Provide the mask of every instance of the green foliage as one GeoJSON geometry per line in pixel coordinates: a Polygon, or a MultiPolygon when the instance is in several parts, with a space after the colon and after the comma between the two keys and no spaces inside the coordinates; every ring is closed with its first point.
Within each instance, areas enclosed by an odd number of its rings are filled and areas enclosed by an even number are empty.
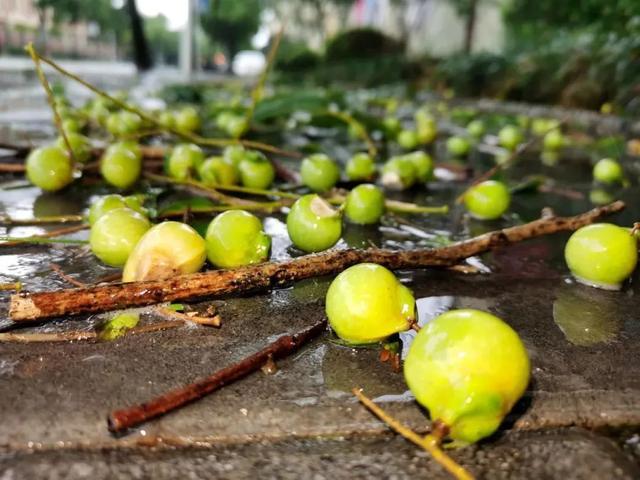
{"type": "Polygon", "coordinates": [[[224,45],[227,52],[228,59],[230,62],[238,51],[249,46],[251,37],[258,31],[262,3],[258,0],[211,0],[209,10],[201,14],[201,25],[212,42],[224,45]]]}
{"type": "Polygon", "coordinates": [[[392,38],[377,30],[369,28],[358,28],[341,32],[327,42],[325,55],[327,62],[342,61],[354,59],[371,58],[377,58],[383,56],[396,55],[401,56],[404,52],[404,45],[399,41],[392,38]]]}
{"type": "Polygon", "coordinates": [[[304,43],[290,40],[285,38],[281,42],[275,62],[275,69],[287,72],[297,72],[307,70],[316,67],[321,61],[320,56],[307,47],[304,43]]]}
{"type": "Polygon", "coordinates": [[[161,59],[164,63],[177,64],[178,58],[179,33],[170,31],[168,27],[168,19],[163,15],[158,15],[154,17],[145,18],[144,26],[146,35],[156,57],[161,59]]]}
{"type": "Polygon", "coordinates": [[[117,9],[113,7],[111,0],[36,0],[35,4],[38,9],[44,9],[51,8],[54,13],[53,19],[56,24],[63,22],[91,21],[99,24],[101,36],[107,32],[121,33],[129,28],[129,23],[128,18],[124,9],[117,9]]]}

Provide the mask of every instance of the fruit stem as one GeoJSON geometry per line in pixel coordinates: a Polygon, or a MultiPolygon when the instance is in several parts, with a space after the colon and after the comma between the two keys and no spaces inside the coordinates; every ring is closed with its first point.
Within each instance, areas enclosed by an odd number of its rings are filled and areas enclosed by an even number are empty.
{"type": "Polygon", "coordinates": [[[332,116],[344,122],[352,128],[357,134],[367,145],[369,155],[374,159],[377,155],[377,148],[368,133],[364,125],[347,112],[329,111],[325,112],[330,116],[332,116]]]}
{"type": "Polygon", "coordinates": [[[37,75],[45,91],[49,105],[52,111],[56,128],[63,139],[67,152],[73,164],[76,163],[75,155],[63,126],[62,118],[61,118],[56,106],[54,97],[49,83],[42,69],[39,56],[34,49],[32,42],[29,42],[25,48],[31,57],[34,63],[37,75]]]}
{"type": "Polygon", "coordinates": [[[447,455],[440,447],[441,440],[438,435],[432,434],[422,437],[401,423],[385,411],[364,394],[360,388],[354,388],[352,391],[361,403],[392,429],[408,440],[419,446],[429,453],[433,458],[439,464],[458,480],[474,480],[473,475],[447,455]]]}
{"type": "Polygon", "coordinates": [[[63,75],[79,83],[96,94],[109,100],[122,109],[136,114],[149,123],[161,130],[168,132],[192,142],[200,145],[216,147],[223,147],[240,144],[249,148],[253,148],[294,158],[300,158],[303,156],[298,152],[286,151],[265,143],[254,141],[231,139],[208,138],[161,124],[157,119],[141,110],[109,94],[83,79],[65,69],[52,60],[38,53],[31,47],[33,54],[38,60],[49,65],[63,75]]]}
{"type": "Polygon", "coordinates": [[[267,56],[266,64],[258,80],[251,93],[251,102],[246,111],[245,118],[244,127],[238,136],[238,138],[242,137],[250,128],[256,106],[263,96],[264,86],[270,71],[274,63],[281,41],[284,31],[284,24],[279,30],[275,37],[272,45],[267,56]]]}

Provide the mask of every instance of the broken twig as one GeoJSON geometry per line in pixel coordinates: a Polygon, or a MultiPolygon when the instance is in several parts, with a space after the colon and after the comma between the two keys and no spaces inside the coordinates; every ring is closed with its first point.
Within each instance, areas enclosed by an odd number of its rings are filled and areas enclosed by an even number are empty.
{"type": "Polygon", "coordinates": [[[327,323],[325,319],[310,327],[294,334],[282,336],[259,351],[234,364],[219,370],[210,376],[188,385],[168,392],[148,402],[112,412],[107,419],[109,430],[113,433],[121,433],[142,423],[176,409],[201,398],[226,385],[246,376],[251,373],[263,367],[269,360],[273,361],[284,357],[296,351],[303,345],[322,333],[326,329],[327,323]]]}

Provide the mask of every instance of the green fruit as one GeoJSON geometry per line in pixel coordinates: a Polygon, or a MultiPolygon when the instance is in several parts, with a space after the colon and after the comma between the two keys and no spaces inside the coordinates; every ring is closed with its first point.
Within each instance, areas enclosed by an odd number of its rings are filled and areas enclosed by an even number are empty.
{"type": "Polygon", "coordinates": [[[629,230],[612,224],[601,223],[583,227],[572,234],[565,247],[565,260],[574,277],[580,282],[595,287],[612,290],[620,289],[623,281],[631,275],[637,265],[637,242],[635,236],[631,234],[629,230]]]}
{"type": "Polygon", "coordinates": [[[554,321],[570,343],[580,346],[589,346],[601,343],[608,343],[615,340],[621,327],[621,320],[625,316],[619,310],[616,295],[601,294],[594,298],[593,292],[586,288],[573,285],[560,287],[553,305],[553,315],[554,321]]]}
{"type": "Polygon", "coordinates": [[[470,149],[470,145],[467,139],[463,137],[456,136],[452,136],[447,140],[446,144],[448,152],[452,155],[460,157],[465,156],[469,153],[470,149]]]}
{"type": "Polygon", "coordinates": [[[365,181],[370,180],[375,176],[376,170],[373,158],[367,153],[360,152],[352,156],[347,162],[345,170],[347,178],[351,181],[365,181]]]}
{"type": "Polygon", "coordinates": [[[67,134],[72,133],[78,133],[82,130],[83,126],[79,120],[75,118],[71,117],[72,118],[67,118],[63,120],[62,125],[63,129],[67,134]]]}
{"type": "Polygon", "coordinates": [[[326,298],[326,312],[331,327],[340,338],[352,344],[361,344],[377,342],[383,340],[392,334],[407,330],[415,320],[415,302],[412,292],[398,281],[391,271],[377,264],[363,263],[351,267],[340,273],[330,285],[326,298]]]}
{"type": "Polygon", "coordinates": [[[129,208],[141,214],[146,216],[147,212],[137,197],[132,196],[126,197],[116,194],[112,194],[101,197],[90,206],[88,218],[89,224],[92,225],[102,216],[109,211],[121,208],[129,208]]]}
{"type": "Polygon", "coordinates": [[[381,182],[384,187],[395,190],[400,190],[407,189],[414,185],[417,179],[417,172],[415,164],[410,159],[403,155],[390,158],[384,165],[382,169],[381,182]]]}
{"type": "Polygon", "coordinates": [[[289,236],[296,247],[308,253],[325,250],[336,244],[340,238],[342,229],[340,213],[334,209],[324,200],[316,194],[309,194],[302,197],[293,204],[287,217],[287,228],[289,236]]]}
{"type": "Polygon", "coordinates": [[[121,267],[126,263],[127,259],[140,239],[151,226],[147,218],[139,213],[127,208],[118,208],[110,211],[101,216],[92,226],[89,241],[92,252],[105,264],[116,267],[121,267]]]}
{"type": "Polygon", "coordinates": [[[306,157],[302,162],[300,171],[302,183],[313,191],[318,192],[324,192],[333,188],[338,181],[340,176],[340,171],[338,166],[331,158],[324,154],[319,153],[306,157]]]}
{"type": "Polygon", "coordinates": [[[184,180],[190,178],[193,172],[199,169],[203,163],[205,159],[204,153],[198,145],[191,143],[184,143],[176,146],[172,151],[166,163],[166,171],[169,176],[178,180],[184,180]]]}
{"type": "Polygon", "coordinates": [[[516,332],[502,320],[488,313],[470,309],[461,309],[444,313],[428,323],[420,330],[413,341],[404,364],[404,373],[407,384],[419,403],[428,409],[432,420],[443,422],[449,429],[449,437],[461,444],[471,444],[495,432],[503,419],[524,392],[529,382],[530,366],[527,352],[516,332]]]}
{"type": "Polygon", "coordinates": [[[270,187],[275,178],[275,170],[273,166],[266,156],[260,152],[251,150],[247,150],[239,165],[239,169],[242,183],[245,187],[263,189],[270,187]]]}
{"type": "Polygon", "coordinates": [[[73,169],[71,161],[65,151],[55,146],[44,146],[31,151],[26,161],[26,176],[31,183],[45,191],[57,191],[62,189],[72,182],[73,178],[73,169]]]}
{"type": "Polygon", "coordinates": [[[137,114],[127,111],[120,111],[109,115],[106,120],[106,127],[109,132],[116,137],[130,135],[139,131],[142,125],[142,119],[137,114]]]}
{"type": "Polygon", "coordinates": [[[521,130],[517,127],[512,125],[507,125],[500,130],[498,134],[499,144],[505,148],[509,150],[515,150],[517,146],[521,143],[523,139],[523,135],[521,130]]]}
{"type": "Polygon", "coordinates": [[[134,150],[122,146],[118,148],[108,149],[103,153],[100,164],[100,170],[103,177],[106,182],[115,187],[121,189],[126,189],[132,186],[139,178],[142,168],[142,162],[141,158],[137,156],[134,150]]]}
{"type": "Polygon", "coordinates": [[[181,222],[167,221],[156,225],[144,233],[129,256],[124,268],[122,280],[125,282],[164,279],[183,274],[195,273],[201,269],[206,259],[206,245],[204,239],[190,226],[181,222]]]}
{"type": "Polygon", "coordinates": [[[436,139],[437,135],[437,128],[435,123],[428,123],[430,124],[422,125],[418,124],[416,129],[417,139],[420,144],[425,145],[432,143],[436,139]]]}
{"type": "Polygon", "coordinates": [[[467,126],[467,130],[468,134],[475,138],[481,138],[485,133],[486,129],[484,123],[480,120],[472,120],[467,126]]]}
{"type": "Polygon", "coordinates": [[[401,129],[401,124],[398,118],[392,117],[384,117],[382,124],[388,136],[394,137],[395,138],[401,129]]]}
{"type": "MultiPolygon", "coordinates": [[[[84,163],[91,157],[91,153],[92,147],[89,138],[79,133],[67,132],[66,135],[73,152],[74,159],[79,162],[84,163]]],[[[67,150],[67,146],[62,135],[56,141],[56,146],[65,151],[67,150]]]]}
{"type": "Polygon", "coordinates": [[[238,184],[240,175],[238,169],[232,164],[227,162],[221,157],[211,157],[202,164],[198,170],[199,177],[204,184],[212,186],[219,185],[226,186],[238,184]]]}
{"type": "Polygon", "coordinates": [[[173,112],[169,111],[161,111],[158,117],[158,120],[159,124],[168,128],[175,128],[176,126],[176,122],[175,115],[173,112]]]}
{"type": "Polygon", "coordinates": [[[595,205],[605,205],[611,203],[615,200],[615,196],[610,192],[604,189],[600,188],[596,188],[591,190],[589,194],[589,201],[595,205]]]}
{"type": "Polygon", "coordinates": [[[208,227],[206,234],[207,255],[210,262],[217,267],[230,268],[259,263],[266,261],[269,256],[271,245],[271,238],[263,231],[261,221],[255,216],[248,212],[241,210],[229,210],[215,217],[208,227]]]}
{"type": "Polygon", "coordinates": [[[565,143],[565,139],[562,133],[559,129],[554,129],[545,134],[543,141],[543,148],[548,151],[557,151],[563,148],[565,143]]]}
{"type": "Polygon", "coordinates": [[[364,225],[377,223],[383,215],[385,208],[385,200],[383,192],[377,187],[371,184],[361,184],[350,191],[346,198],[345,205],[345,215],[351,222],[364,225]]]}
{"type": "Polygon", "coordinates": [[[234,115],[227,120],[225,131],[233,138],[239,138],[246,131],[247,127],[247,119],[243,116],[236,116],[234,115]]]}
{"type": "Polygon", "coordinates": [[[417,181],[423,183],[432,179],[433,177],[434,166],[433,161],[430,155],[423,151],[417,151],[403,155],[413,164],[415,168],[417,181]]]}
{"type": "Polygon", "coordinates": [[[127,331],[137,326],[140,317],[138,313],[121,313],[107,322],[102,328],[99,336],[100,340],[109,341],[113,341],[127,333],[127,331]]]}
{"type": "Polygon", "coordinates": [[[245,148],[241,145],[232,145],[226,147],[223,152],[223,158],[229,163],[237,168],[239,167],[240,163],[244,157],[246,152],[245,148]]]}
{"type": "Polygon", "coordinates": [[[416,131],[408,130],[402,130],[398,133],[397,140],[398,144],[404,149],[409,150],[416,148],[419,143],[418,135],[416,131]]]}
{"type": "Polygon", "coordinates": [[[470,214],[477,219],[486,220],[491,220],[496,219],[503,215],[509,207],[510,203],[510,193],[506,186],[502,183],[497,181],[489,180],[480,183],[470,188],[464,196],[465,205],[470,214]]]}
{"type": "Polygon", "coordinates": [[[545,135],[546,133],[559,127],[559,121],[554,119],[536,118],[532,120],[531,126],[532,134],[539,136],[545,135]]]}
{"type": "Polygon", "coordinates": [[[593,169],[593,176],[596,181],[607,184],[621,183],[624,179],[624,173],[622,167],[616,160],[609,158],[603,158],[596,163],[593,169]]]}
{"type": "Polygon", "coordinates": [[[107,147],[106,151],[110,153],[117,151],[124,151],[132,154],[141,161],[142,159],[142,153],[141,149],[139,145],[136,141],[130,140],[126,140],[113,143],[107,147]]]}
{"type": "Polygon", "coordinates": [[[180,110],[174,114],[175,128],[180,131],[189,132],[195,132],[199,130],[201,126],[201,122],[197,110],[193,107],[185,107],[180,110]]]}

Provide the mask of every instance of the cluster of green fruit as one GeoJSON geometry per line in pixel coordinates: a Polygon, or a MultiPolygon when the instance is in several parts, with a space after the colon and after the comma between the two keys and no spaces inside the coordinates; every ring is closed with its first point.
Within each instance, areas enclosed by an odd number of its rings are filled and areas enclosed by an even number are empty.
{"type": "MultiPolygon", "coordinates": [[[[419,403],[428,409],[432,419],[448,426],[450,438],[460,445],[473,443],[493,433],[516,402],[523,394],[529,382],[530,370],[528,354],[516,332],[502,320],[486,312],[465,309],[450,311],[439,316],[420,329],[410,348],[404,364],[404,373],[407,384],[419,403]]],[[[330,286],[326,298],[326,312],[332,329],[345,342],[354,345],[383,341],[391,335],[408,330],[416,321],[416,307],[413,293],[398,281],[390,271],[380,265],[364,263],[350,267],[337,276],[330,286]]]]}
{"type": "Polygon", "coordinates": [[[123,197],[113,194],[102,197],[92,205],[89,212],[90,234],[90,246],[94,254],[105,264],[116,267],[124,267],[123,282],[168,278],[174,275],[198,272],[207,259],[216,267],[227,268],[263,262],[268,259],[272,240],[263,230],[261,220],[244,210],[230,210],[216,216],[209,225],[204,239],[190,226],[181,222],[167,221],[152,226],[138,196],[123,197]]]}
{"type": "Polygon", "coordinates": [[[225,186],[236,185],[240,183],[246,188],[266,189],[272,184],[275,178],[275,170],[272,164],[262,152],[245,149],[241,146],[230,146],[226,148],[221,156],[214,156],[207,158],[201,148],[195,144],[185,143],[176,146],[167,158],[165,164],[165,171],[169,176],[178,180],[184,180],[194,177],[195,173],[203,184],[210,186],[220,185],[225,186]]]}

